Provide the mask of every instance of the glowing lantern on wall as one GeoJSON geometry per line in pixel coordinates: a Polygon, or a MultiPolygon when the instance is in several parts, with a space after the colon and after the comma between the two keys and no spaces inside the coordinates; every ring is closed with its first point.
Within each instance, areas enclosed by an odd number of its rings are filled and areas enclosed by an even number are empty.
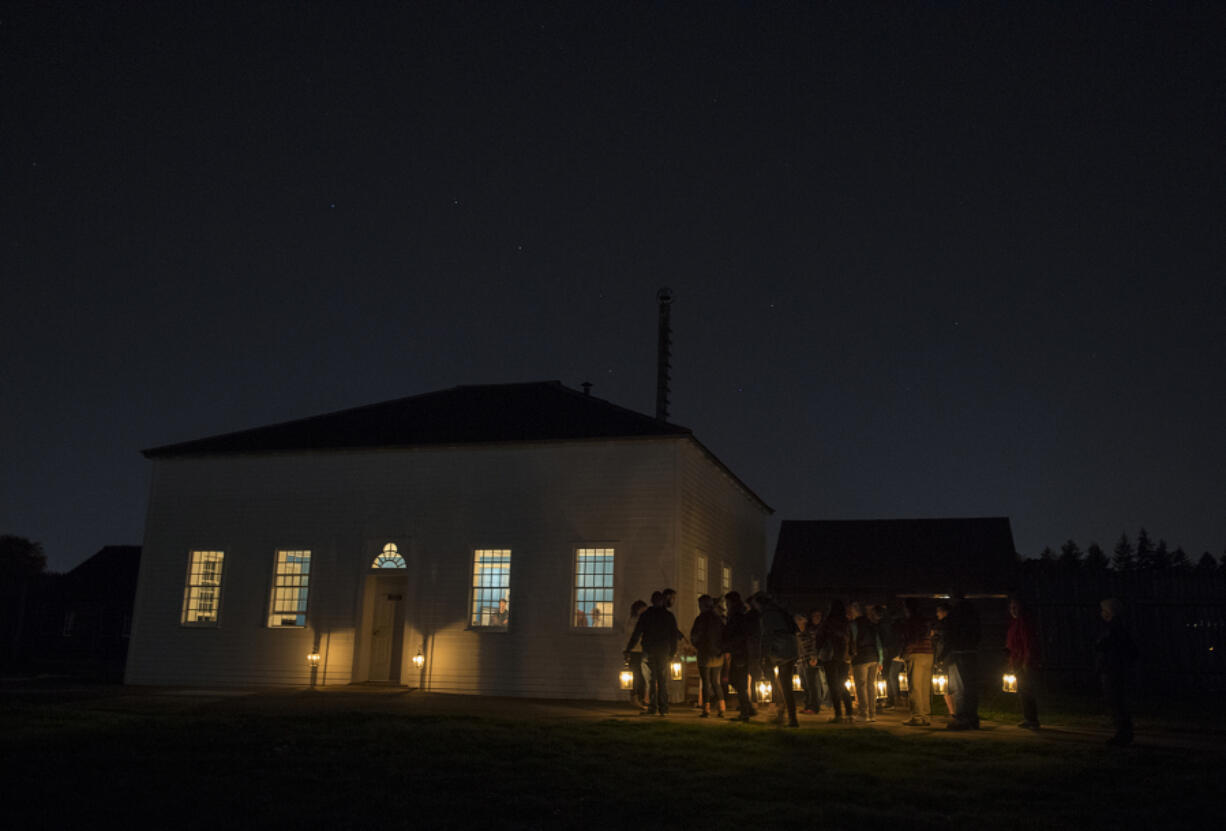
{"type": "Polygon", "coordinates": [[[306,656],[309,667],[313,670],[318,668],[321,658],[320,654],[312,652],[306,656]]]}
{"type": "Polygon", "coordinates": [[[425,660],[424,656],[420,650],[413,658],[412,661],[415,667],[420,671],[424,666],[425,660]]]}
{"type": "Polygon", "coordinates": [[[683,667],[683,663],[679,660],[673,660],[670,665],[672,680],[679,681],[682,679],[683,667]]]}
{"type": "Polygon", "coordinates": [[[943,673],[935,673],[932,677],[933,692],[939,695],[943,695],[947,692],[948,684],[948,676],[943,673]]]}
{"type": "Polygon", "coordinates": [[[1018,690],[1017,676],[1011,673],[1003,674],[1002,683],[1002,688],[1004,692],[1011,693],[1016,693],[1018,690]]]}
{"type": "Polygon", "coordinates": [[[772,684],[768,681],[764,680],[759,682],[756,686],[758,701],[762,703],[770,703],[772,700],[772,684]]]}

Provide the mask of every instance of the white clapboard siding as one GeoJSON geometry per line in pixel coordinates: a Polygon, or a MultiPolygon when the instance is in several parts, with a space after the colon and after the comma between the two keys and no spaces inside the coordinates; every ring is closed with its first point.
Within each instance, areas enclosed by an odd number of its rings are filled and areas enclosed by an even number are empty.
{"type": "Polygon", "coordinates": [[[707,556],[708,579],[706,592],[715,597],[721,594],[721,569],[725,564],[732,567],[732,588],[747,599],[751,591],[751,579],[757,577],[760,586],[765,586],[766,560],[765,520],[766,510],[756,498],[694,443],[686,442],[680,447],[680,547],[678,584],[686,587],[679,605],[686,618],[681,627],[685,630],[698,612],[695,585],[695,566],[697,554],[707,556]]]}
{"type": "Polygon", "coordinates": [[[314,681],[323,685],[365,680],[371,562],[385,541],[396,541],[409,566],[403,576],[405,618],[401,677],[404,683],[442,692],[603,699],[616,697],[625,615],[632,600],[668,585],[681,585],[682,556],[698,542],[679,543],[681,528],[692,542],[714,535],[736,540],[737,571],[764,564],[764,515],[688,437],[504,445],[169,458],[156,459],[127,672],[128,683],[184,685],[302,685],[312,681],[305,655],[317,650],[324,659],[314,681]],[[606,545],[616,550],[614,627],[606,631],[573,629],[574,548],[606,545]],[[473,550],[477,548],[511,548],[511,627],[501,632],[468,629],[473,550]],[[303,629],[268,629],[266,622],[274,553],[279,547],[312,550],[309,624],[303,629]],[[214,629],[179,625],[189,552],[192,548],[225,550],[220,625],[214,629]],[[428,659],[424,673],[417,673],[410,660],[420,647],[428,659]],[[744,551],[756,537],[757,551],[744,551]]]}

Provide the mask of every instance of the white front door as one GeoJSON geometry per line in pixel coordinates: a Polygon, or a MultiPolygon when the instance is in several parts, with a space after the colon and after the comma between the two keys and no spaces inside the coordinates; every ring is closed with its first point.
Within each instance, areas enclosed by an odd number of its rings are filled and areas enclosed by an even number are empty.
{"type": "Polygon", "coordinates": [[[376,597],[374,602],[370,643],[370,669],[369,680],[374,681],[399,681],[400,667],[400,657],[398,647],[402,641],[402,634],[398,631],[403,625],[403,618],[401,612],[402,594],[380,591],[376,597]]]}

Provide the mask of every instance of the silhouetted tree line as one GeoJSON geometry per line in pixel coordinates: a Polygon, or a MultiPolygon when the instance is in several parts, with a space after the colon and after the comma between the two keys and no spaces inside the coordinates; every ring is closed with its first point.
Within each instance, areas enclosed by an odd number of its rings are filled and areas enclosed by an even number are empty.
{"type": "Polygon", "coordinates": [[[1090,542],[1084,552],[1074,539],[1067,540],[1057,553],[1050,547],[1045,547],[1036,559],[1024,560],[1022,564],[1024,570],[1034,570],[1046,574],[1070,573],[1090,575],[1108,573],[1194,574],[1203,577],[1217,575],[1226,577],[1226,548],[1220,560],[1207,550],[1194,560],[1180,546],[1171,551],[1166,540],[1161,538],[1155,543],[1145,528],[1141,528],[1137,534],[1135,546],[1126,533],[1122,533],[1109,556],[1097,542],[1090,542]]]}

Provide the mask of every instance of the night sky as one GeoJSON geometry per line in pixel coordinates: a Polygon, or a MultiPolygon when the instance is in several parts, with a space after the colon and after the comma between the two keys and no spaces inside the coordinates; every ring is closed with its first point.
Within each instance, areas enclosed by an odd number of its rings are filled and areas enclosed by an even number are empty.
{"type": "Polygon", "coordinates": [[[1072,538],[1105,547],[1142,526],[1193,556],[1226,546],[1226,7],[1219,3],[582,3],[6,3],[0,19],[0,531],[42,541],[53,569],[67,569],[104,545],[141,542],[150,472],[140,449],[463,384],[557,379],[641,412],[654,413],[657,288],[675,290],[672,419],[688,427],[786,520],[1009,515],[1021,554],[1072,538]]]}

